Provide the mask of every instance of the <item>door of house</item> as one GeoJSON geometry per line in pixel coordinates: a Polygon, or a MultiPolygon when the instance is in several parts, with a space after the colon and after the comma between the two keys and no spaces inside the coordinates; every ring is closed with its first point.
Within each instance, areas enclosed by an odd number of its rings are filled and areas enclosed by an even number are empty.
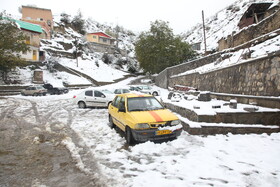
{"type": "Polygon", "coordinates": [[[37,59],[37,51],[35,50],[33,50],[33,60],[36,61],[37,59]]]}

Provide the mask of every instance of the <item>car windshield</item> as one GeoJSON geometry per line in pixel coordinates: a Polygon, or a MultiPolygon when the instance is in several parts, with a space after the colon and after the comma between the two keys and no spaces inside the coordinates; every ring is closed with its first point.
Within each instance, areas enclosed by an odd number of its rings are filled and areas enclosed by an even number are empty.
{"type": "Polygon", "coordinates": [[[103,93],[108,94],[112,94],[114,93],[108,90],[102,90],[103,93]]]}
{"type": "Polygon", "coordinates": [[[134,98],[128,98],[128,103],[127,108],[128,106],[128,111],[146,111],[155,110],[164,109],[164,108],[161,104],[156,98],[152,97],[136,97],[134,98]]]}

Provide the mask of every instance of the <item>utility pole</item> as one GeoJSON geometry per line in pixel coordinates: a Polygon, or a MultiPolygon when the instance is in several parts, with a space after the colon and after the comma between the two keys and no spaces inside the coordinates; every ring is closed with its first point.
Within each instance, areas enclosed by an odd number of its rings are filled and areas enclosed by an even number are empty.
{"type": "Polygon", "coordinates": [[[119,33],[120,29],[118,25],[116,27],[116,44],[117,50],[119,46],[118,47],[119,39],[119,33]]]}
{"type": "Polygon", "coordinates": [[[206,44],[206,36],[205,29],[204,16],[204,12],[202,9],[202,15],[203,27],[204,41],[205,53],[205,55],[207,51],[206,44]]]}

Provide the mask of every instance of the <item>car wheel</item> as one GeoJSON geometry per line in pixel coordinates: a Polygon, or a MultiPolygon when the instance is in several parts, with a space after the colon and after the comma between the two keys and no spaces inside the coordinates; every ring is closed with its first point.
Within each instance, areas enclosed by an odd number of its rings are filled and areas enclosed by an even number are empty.
{"type": "Polygon", "coordinates": [[[70,91],[68,90],[64,90],[64,93],[68,93],[70,91]]]}
{"type": "Polygon", "coordinates": [[[115,123],[114,125],[111,115],[109,115],[109,126],[110,128],[114,128],[115,127],[115,123]]]}
{"type": "Polygon", "coordinates": [[[78,103],[78,107],[81,108],[86,108],[86,106],[85,102],[81,101],[78,103]]]}
{"type": "Polygon", "coordinates": [[[157,92],[153,92],[152,96],[153,95],[154,96],[158,96],[158,93],[157,92]]]}
{"type": "Polygon", "coordinates": [[[127,144],[131,145],[131,143],[132,145],[135,141],[132,134],[130,127],[126,127],[125,134],[125,136],[127,144]]]}
{"type": "Polygon", "coordinates": [[[34,93],[33,96],[38,96],[38,93],[34,93]]]}

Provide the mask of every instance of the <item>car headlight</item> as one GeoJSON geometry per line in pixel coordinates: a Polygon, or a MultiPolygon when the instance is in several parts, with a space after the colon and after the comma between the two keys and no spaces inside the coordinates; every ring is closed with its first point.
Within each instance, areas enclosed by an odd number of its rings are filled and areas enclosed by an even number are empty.
{"type": "Polygon", "coordinates": [[[180,120],[175,120],[171,122],[171,126],[175,126],[180,124],[181,123],[180,120]]]}
{"type": "Polygon", "coordinates": [[[135,125],[135,129],[147,129],[151,127],[146,123],[139,123],[135,125]]]}

